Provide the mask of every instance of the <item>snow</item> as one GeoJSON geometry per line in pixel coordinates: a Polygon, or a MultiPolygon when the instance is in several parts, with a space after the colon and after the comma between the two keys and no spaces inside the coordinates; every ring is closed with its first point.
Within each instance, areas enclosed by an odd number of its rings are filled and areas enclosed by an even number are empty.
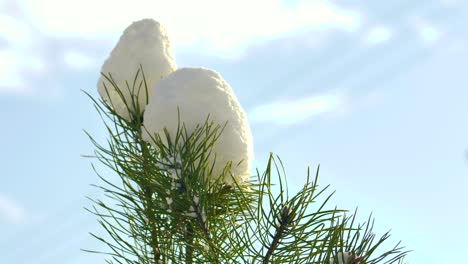
{"type": "MultiPolygon", "coordinates": [[[[188,132],[192,133],[197,125],[203,125],[209,113],[210,120],[222,126],[228,122],[218,141],[214,145],[209,161],[211,165],[216,160],[210,179],[215,180],[219,178],[226,164],[230,161],[232,162],[231,170],[232,174],[239,183],[245,182],[250,176],[250,163],[253,155],[251,130],[247,121],[246,115],[231,88],[218,73],[212,70],[203,68],[181,68],[159,81],[151,91],[143,122],[146,132],[153,136],[158,133],[164,140],[164,126],[168,129],[171,138],[175,138],[178,125],[178,107],[180,114],[180,120],[185,126],[188,132]]],[[[228,172],[224,179],[226,184],[233,184],[233,179],[228,172]]],[[[154,144],[149,135],[143,132],[143,138],[150,143],[154,144]]]]}
{"type": "MultiPolygon", "coordinates": [[[[336,258],[337,256],[338,262],[338,263],[335,262],[334,259],[330,259],[330,264],[342,264],[346,264],[351,261],[351,260],[354,256],[351,253],[347,252],[338,252],[336,258]]],[[[358,263],[360,262],[355,262],[358,263]]]]}
{"type": "MultiPolygon", "coordinates": [[[[109,57],[104,63],[102,67],[101,72],[106,75],[111,74],[118,87],[122,92],[126,102],[130,104],[132,84],[141,63],[144,71],[149,91],[163,77],[168,75],[176,69],[176,65],[172,55],[171,46],[168,36],[164,27],[157,22],[151,19],[144,19],[133,23],[125,29],[117,44],[112,51],[109,57]],[[128,89],[125,83],[127,79],[131,89],[128,89]]],[[[113,86],[101,75],[97,83],[99,95],[106,101],[111,104],[118,115],[130,122],[130,114],[127,107],[113,86]],[[104,82],[108,90],[109,96],[104,86],[104,82]]],[[[147,101],[146,92],[143,85],[143,88],[135,92],[141,114],[144,110],[147,101]]],[[[130,110],[135,111],[134,107],[130,105],[130,110]]]]}
{"type": "MultiPolygon", "coordinates": [[[[190,134],[197,125],[203,125],[209,114],[210,120],[222,126],[227,123],[221,136],[214,146],[209,161],[211,165],[216,160],[212,173],[207,176],[214,180],[219,178],[228,162],[232,162],[231,173],[239,183],[245,182],[250,176],[250,163],[253,156],[251,131],[245,114],[231,88],[218,73],[212,70],[201,68],[185,68],[177,70],[172,54],[170,42],[165,29],[157,22],[151,19],[144,19],[133,23],[125,30],[108,58],[102,66],[101,72],[106,75],[110,73],[123,95],[123,99],[109,81],[101,75],[98,81],[98,91],[102,99],[108,102],[119,116],[131,122],[132,113],[139,109],[140,113],[144,113],[144,131],[152,135],[159,133],[164,139],[163,130],[166,127],[174,139],[178,124],[178,107],[181,115],[181,120],[190,134]],[[143,68],[148,88],[149,99],[147,98],[145,88],[139,89],[138,85],[132,91],[132,83],[141,64],[143,68]],[[136,106],[132,105],[132,95],[136,100],[136,106]],[[125,81],[128,81],[129,88],[125,81]]],[[[228,172],[224,180],[228,184],[233,184],[233,179],[228,172]]],[[[148,134],[143,133],[145,140],[154,144],[148,134]]],[[[142,80],[141,75],[138,81],[142,80]]]]}

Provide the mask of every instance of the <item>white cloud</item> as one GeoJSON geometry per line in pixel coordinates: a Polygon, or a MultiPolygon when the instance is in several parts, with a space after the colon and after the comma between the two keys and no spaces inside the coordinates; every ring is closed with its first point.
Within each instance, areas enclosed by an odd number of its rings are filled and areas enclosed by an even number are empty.
{"type": "Polygon", "coordinates": [[[23,46],[29,44],[31,41],[31,33],[29,29],[26,24],[10,16],[0,13],[0,35],[7,40],[9,44],[23,46]]]}
{"type": "Polygon", "coordinates": [[[29,53],[28,49],[6,49],[4,50],[0,50],[0,93],[27,93],[29,88],[27,88],[24,78],[25,77],[20,75],[25,71],[31,71],[38,72],[44,70],[45,66],[43,62],[40,58],[29,53]]]}
{"type": "Polygon", "coordinates": [[[391,29],[387,27],[383,26],[376,26],[372,28],[367,32],[365,40],[367,44],[373,45],[380,44],[386,42],[390,40],[393,34],[391,29]]]}
{"type": "Polygon", "coordinates": [[[274,38],[295,31],[305,30],[313,28],[320,29],[336,28],[347,31],[356,30],[360,23],[360,15],[356,12],[340,8],[327,1],[303,0],[293,7],[288,7],[279,0],[243,0],[231,1],[209,0],[188,1],[176,0],[171,1],[155,0],[143,0],[125,1],[103,0],[99,1],[91,0],[71,1],[49,0],[24,0],[22,5],[28,15],[40,29],[49,34],[63,36],[78,36],[99,37],[116,36],[120,34],[124,28],[134,21],[147,17],[153,18],[161,22],[167,27],[175,47],[196,46],[203,46],[208,50],[223,54],[237,52],[245,46],[248,41],[260,38],[274,38]]]}
{"type": "Polygon", "coordinates": [[[275,102],[261,105],[256,107],[249,112],[248,116],[250,121],[254,123],[265,122],[269,122],[284,125],[297,123],[318,115],[335,111],[343,104],[344,99],[343,95],[333,94],[325,94],[327,95],[314,96],[296,100],[275,102]]]}
{"type": "Polygon", "coordinates": [[[94,67],[97,65],[95,61],[89,56],[80,52],[76,51],[66,51],[64,55],[64,60],[66,64],[70,67],[74,69],[79,70],[89,69],[94,67]]]}
{"type": "Polygon", "coordinates": [[[419,37],[423,43],[427,45],[431,45],[437,42],[442,36],[442,31],[437,27],[424,19],[420,18],[413,18],[412,21],[413,27],[419,37]]]}
{"type": "Polygon", "coordinates": [[[0,37],[6,41],[6,46],[0,50],[0,94],[10,93],[21,94],[28,94],[31,89],[26,86],[24,72],[39,72],[45,69],[45,64],[36,53],[38,43],[34,38],[34,33],[32,28],[22,19],[5,14],[0,9],[0,37]]]}
{"type": "Polygon", "coordinates": [[[439,40],[440,36],[441,38],[441,33],[436,27],[426,24],[421,24],[417,26],[417,30],[420,37],[423,42],[427,44],[432,44],[439,40]]]}
{"type": "Polygon", "coordinates": [[[25,209],[20,205],[16,202],[1,194],[0,195],[0,216],[4,217],[11,222],[16,223],[20,223],[24,221],[25,221],[26,217],[25,209]]]}
{"type": "Polygon", "coordinates": [[[19,75],[19,70],[21,65],[21,61],[20,56],[17,52],[5,50],[1,50],[0,53],[0,87],[4,87],[21,86],[21,79],[19,75]]]}

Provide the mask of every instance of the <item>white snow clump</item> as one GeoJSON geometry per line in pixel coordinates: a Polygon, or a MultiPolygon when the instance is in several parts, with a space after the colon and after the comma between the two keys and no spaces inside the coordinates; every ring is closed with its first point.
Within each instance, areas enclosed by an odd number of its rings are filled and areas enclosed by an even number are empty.
{"type": "MultiPolygon", "coordinates": [[[[214,145],[209,161],[210,165],[216,160],[210,179],[217,180],[228,162],[232,162],[231,171],[237,182],[242,183],[249,179],[250,173],[250,163],[253,156],[251,131],[245,113],[231,88],[216,71],[203,68],[181,68],[159,81],[151,91],[149,101],[144,114],[144,130],[143,137],[147,142],[154,143],[150,136],[157,134],[165,140],[164,129],[165,127],[173,140],[175,138],[178,126],[178,108],[180,115],[180,122],[184,124],[188,132],[192,133],[198,124],[202,126],[209,114],[210,121],[222,126],[228,121],[221,135],[214,145]]],[[[224,178],[225,183],[231,185],[233,180],[229,171],[224,178]]]]}
{"type": "Polygon", "coordinates": [[[335,262],[334,259],[330,259],[330,264],[348,264],[350,263],[355,264],[359,264],[362,258],[358,257],[354,255],[349,252],[338,252],[336,256],[337,260],[338,258],[338,263],[335,262]]]}
{"type": "MultiPolygon", "coordinates": [[[[131,121],[131,115],[128,110],[133,112],[137,109],[131,105],[132,87],[133,81],[141,64],[145,75],[149,94],[151,88],[163,77],[168,75],[176,69],[176,65],[173,58],[170,43],[165,28],[157,22],[151,19],[144,19],[131,24],[126,28],[110,55],[101,68],[101,72],[107,76],[111,74],[113,79],[122,93],[128,108],[113,85],[101,75],[98,81],[98,91],[103,100],[109,103],[118,115],[128,121],[131,121]],[[125,80],[130,84],[128,89],[125,80]]],[[[143,112],[147,103],[146,93],[144,85],[139,89],[138,83],[143,80],[141,72],[134,93],[137,98],[140,112],[143,112]]]]}

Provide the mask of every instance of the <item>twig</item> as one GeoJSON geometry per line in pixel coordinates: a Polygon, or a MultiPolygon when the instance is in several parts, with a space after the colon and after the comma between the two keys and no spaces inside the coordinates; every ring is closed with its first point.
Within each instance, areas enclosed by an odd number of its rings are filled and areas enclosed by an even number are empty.
{"type": "MultiPolygon", "coordinates": [[[[151,239],[151,244],[153,256],[154,264],[159,264],[160,262],[161,256],[159,248],[158,235],[158,230],[156,224],[156,218],[154,212],[152,212],[151,208],[153,192],[147,187],[142,187],[145,194],[145,199],[144,201],[146,217],[148,218],[148,224],[150,225],[151,239]]],[[[140,144],[143,158],[143,167],[144,173],[148,171],[147,168],[148,167],[146,158],[144,158],[148,152],[148,149],[145,143],[138,140],[140,144]]],[[[141,129],[140,129],[138,133],[141,133],[141,129]]]]}
{"type": "Polygon", "coordinates": [[[275,234],[272,241],[268,247],[268,250],[266,254],[263,259],[263,263],[266,264],[270,259],[273,254],[274,251],[276,250],[283,235],[286,230],[287,225],[291,222],[290,215],[290,210],[288,206],[284,206],[282,210],[281,215],[279,219],[279,224],[276,228],[275,234]]]}
{"type": "Polygon", "coordinates": [[[186,227],[185,237],[186,245],[185,263],[190,264],[194,263],[193,262],[193,255],[194,251],[193,240],[194,238],[193,233],[194,231],[191,223],[188,220],[186,227]]]}
{"type": "Polygon", "coordinates": [[[155,216],[151,210],[152,195],[151,191],[147,188],[145,191],[145,206],[146,214],[148,218],[148,224],[150,225],[151,239],[151,248],[152,246],[153,259],[155,264],[159,264],[160,263],[160,259],[161,257],[158,245],[159,245],[157,234],[157,231],[156,220],[155,216]]]}

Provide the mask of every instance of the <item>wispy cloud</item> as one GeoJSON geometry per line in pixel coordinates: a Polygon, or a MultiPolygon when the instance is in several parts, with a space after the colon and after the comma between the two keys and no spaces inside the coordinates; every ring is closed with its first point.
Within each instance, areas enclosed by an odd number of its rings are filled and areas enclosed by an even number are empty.
{"type": "Polygon", "coordinates": [[[37,52],[40,48],[40,44],[35,37],[35,30],[23,16],[22,12],[17,12],[15,1],[3,1],[0,5],[0,37],[3,41],[0,51],[0,94],[10,93],[21,94],[29,94],[32,90],[26,85],[25,78],[27,80],[26,73],[39,73],[44,70],[45,64],[37,52]]]}
{"type": "Polygon", "coordinates": [[[442,34],[442,32],[435,26],[427,22],[421,21],[417,21],[415,24],[415,28],[420,38],[425,44],[430,45],[435,43],[441,38],[442,34]]]}
{"type": "Polygon", "coordinates": [[[296,31],[312,29],[339,29],[347,31],[354,31],[360,25],[360,14],[355,11],[344,9],[327,1],[314,1],[306,0],[300,1],[292,6],[287,6],[285,2],[277,0],[260,0],[256,1],[244,0],[230,1],[210,0],[188,1],[176,0],[172,1],[158,0],[136,0],[131,2],[107,0],[96,1],[92,0],[71,1],[37,0],[33,1],[21,1],[21,5],[35,25],[48,34],[65,37],[70,36],[83,36],[99,38],[118,35],[131,22],[146,17],[150,17],[162,22],[167,27],[174,44],[181,47],[194,45],[201,46],[213,53],[224,55],[237,52],[252,40],[273,38],[296,31]]]}
{"type": "Polygon", "coordinates": [[[365,40],[367,44],[374,45],[384,43],[390,40],[393,34],[392,30],[388,27],[384,26],[373,26],[367,33],[365,37],[365,40]]]}
{"type": "MultiPolygon", "coordinates": [[[[197,1],[154,1],[136,0],[132,3],[107,0],[100,1],[84,0],[77,2],[69,2],[48,0],[22,1],[7,1],[0,8],[0,38],[6,41],[6,48],[2,48],[0,55],[0,94],[30,94],[35,92],[29,81],[40,79],[47,74],[58,74],[65,69],[74,70],[89,70],[96,66],[94,56],[81,48],[58,46],[72,39],[85,39],[89,42],[86,46],[93,46],[103,40],[114,39],[133,21],[146,17],[151,17],[160,21],[167,27],[175,48],[183,49],[196,47],[199,52],[205,52],[222,57],[235,57],[242,53],[251,41],[265,41],[310,29],[325,31],[329,29],[347,31],[355,31],[360,25],[360,16],[358,12],[342,8],[327,1],[300,1],[290,6],[279,0],[261,0],[252,2],[248,0],[230,1],[205,0],[197,1]],[[53,53],[47,53],[48,49],[54,49],[53,53]]],[[[54,87],[58,84],[48,83],[41,86],[54,87]]]]}
{"type": "Polygon", "coordinates": [[[91,57],[87,55],[82,52],[76,51],[66,51],[64,55],[64,60],[65,64],[71,68],[78,70],[82,70],[91,69],[91,68],[96,67],[97,64],[95,60],[91,57]]]}
{"type": "Polygon", "coordinates": [[[24,49],[13,49],[9,48],[0,51],[0,93],[9,92],[10,89],[16,92],[23,93],[27,93],[29,89],[25,84],[24,79],[26,77],[21,75],[25,72],[33,72],[38,73],[45,69],[45,65],[43,61],[38,57],[30,53],[24,49]]]}
{"type": "Polygon", "coordinates": [[[1,194],[0,195],[0,216],[11,222],[16,223],[21,223],[25,221],[26,219],[26,213],[24,208],[19,204],[15,201],[1,194]]]}
{"type": "Polygon", "coordinates": [[[248,113],[249,121],[256,123],[267,122],[282,125],[288,125],[300,122],[321,114],[332,112],[338,110],[343,104],[344,100],[344,96],[340,94],[328,94],[309,97],[295,100],[274,102],[260,105],[254,108],[248,113]]]}
{"type": "Polygon", "coordinates": [[[440,37],[440,33],[436,28],[427,26],[420,29],[420,35],[422,40],[426,43],[431,44],[437,41],[440,37]]]}
{"type": "MultiPolygon", "coordinates": [[[[199,52],[226,58],[238,57],[252,42],[265,41],[312,29],[326,31],[330,29],[350,32],[356,30],[360,25],[360,13],[355,11],[342,8],[330,2],[302,0],[290,5],[278,0],[265,0],[253,1],[247,0],[229,1],[211,0],[189,1],[136,0],[132,2],[105,0],[99,1],[89,0],[75,1],[37,0],[5,0],[0,3],[0,41],[2,46],[0,52],[0,94],[21,94],[30,95],[38,92],[36,88],[38,81],[44,81],[41,87],[57,87],[55,79],[45,75],[62,73],[66,70],[89,70],[96,66],[95,55],[91,49],[97,50],[102,43],[110,40],[114,41],[131,22],[147,17],[160,21],[165,25],[176,49],[195,49],[199,52]],[[86,43],[72,44],[78,39],[86,40],[86,43]]],[[[48,93],[41,88],[41,94],[48,93]]]]}

